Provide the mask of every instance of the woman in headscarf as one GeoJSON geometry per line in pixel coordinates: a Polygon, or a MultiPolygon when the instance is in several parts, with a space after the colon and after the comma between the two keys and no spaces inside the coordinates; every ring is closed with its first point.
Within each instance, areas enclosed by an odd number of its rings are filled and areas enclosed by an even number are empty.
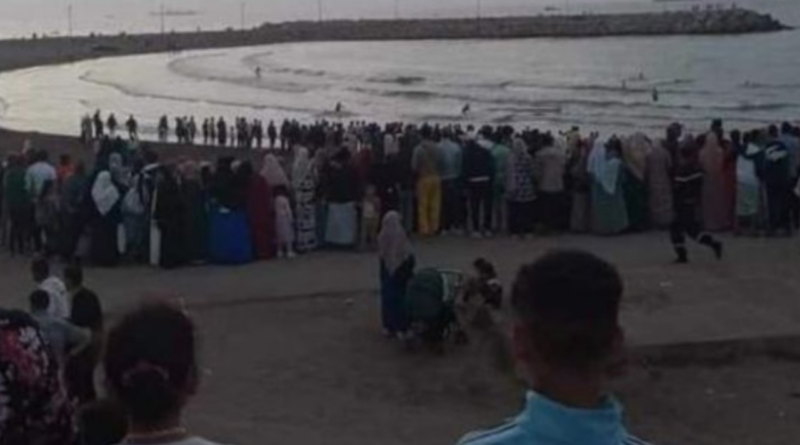
{"type": "Polygon", "coordinates": [[[113,267],[118,264],[120,255],[119,238],[120,240],[121,209],[122,195],[120,187],[113,181],[111,173],[106,169],[98,173],[92,186],[91,193],[93,208],[91,223],[91,248],[90,257],[95,265],[103,267],[113,267]]]}
{"type": "Polygon", "coordinates": [[[323,188],[326,194],[327,207],[326,236],[326,243],[334,247],[351,248],[356,245],[358,238],[358,220],[357,203],[360,199],[360,193],[358,175],[351,163],[351,158],[347,149],[343,149],[330,161],[325,175],[326,181],[323,188]]]}
{"type": "Polygon", "coordinates": [[[208,225],[207,198],[202,182],[201,184],[197,163],[193,161],[185,161],[181,167],[181,204],[185,212],[184,225],[184,234],[186,254],[186,260],[191,263],[201,263],[207,261],[208,225]]]}
{"type": "Polygon", "coordinates": [[[296,243],[296,248],[299,253],[311,251],[317,248],[317,224],[316,205],[317,171],[310,157],[308,149],[300,147],[295,158],[292,174],[292,181],[295,197],[295,209],[294,216],[297,228],[296,243]]]}
{"type": "Polygon", "coordinates": [[[622,153],[621,142],[616,137],[612,137],[606,144],[598,141],[592,151],[588,161],[588,170],[592,180],[592,226],[593,232],[599,235],[611,235],[618,234],[626,230],[629,224],[623,189],[624,176],[622,172],[622,153]]]}
{"type": "Polygon", "coordinates": [[[270,187],[273,191],[279,187],[290,188],[290,183],[280,163],[275,155],[271,154],[267,154],[263,159],[263,163],[261,171],[261,175],[267,182],[270,187]]]}
{"type": "Polygon", "coordinates": [[[75,443],[74,413],[61,379],[58,363],[46,342],[36,322],[28,315],[21,312],[0,310],[0,443],[11,445],[58,445],[75,443]]]}
{"type": "Polygon", "coordinates": [[[380,263],[382,325],[386,337],[403,337],[408,330],[409,324],[405,308],[405,295],[408,283],[414,274],[415,260],[408,237],[403,226],[400,214],[395,211],[389,211],[382,221],[382,228],[378,238],[380,263]]]}
{"type": "Polygon", "coordinates": [[[643,133],[635,133],[623,142],[623,154],[625,178],[623,189],[629,218],[630,230],[639,231],[646,229],[648,216],[646,180],[647,157],[652,149],[652,142],[643,133]]]}
{"type": "Polygon", "coordinates": [[[666,133],[666,139],[654,145],[646,158],[646,173],[649,212],[651,224],[657,229],[666,229],[672,224],[674,217],[672,182],[673,157],[677,155],[682,129],[681,125],[676,123],[668,127],[666,133]]]}
{"type": "Polygon", "coordinates": [[[536,193],[534,178],[534,161],[528,152],[528,147],[522,139],[517,136],[513,142],[507,166],[506,181],[506,196],[508,207],[508,224],[510,234],[523,237],[532,233],[535,225],[534,216],[536,193]]]}
{"type": "Polygon", "coordinates": [[[591,205],[590,201],[591,181],[587,169],[589,153],[594,144],[594,139],[590,139],[586,142],[579,139],[574,143],[574,150],[571,154],[568,169],[572,199],[570,217],[570,230],[575,233],[587,233],[590,229],[590,223],[591,205]]]}
{"type": "Polygon", "coordinates": [[[261,175],[255,173],[252,164],[245,162],[239,167],[238,174],[247,187],[246,209],[251,232],[255,257],[264,260],[273,258],[276,252],[274,199],[272,190],[266,179],[261,175]]]}
{"type": "Polygon", "coordinates": [[[212,202],[210,206],[210,231],[209,254],[211,261],[220,264],[243,264],[253,260],[253,250],[251,234],[246,212],[246,190],[234,173],[233,166],[233,158],[222,158],[218,161],[217,170],[212,181],[212,202]]]}
{"type": "Polygon", "coordinates": [[[730,225],[728,207],[729,203],[726,193],[724,170],[725,152],[716,133],[712,131],[701,138],[702,146],[699,156],[704,175],[702,199],[702,216],[703,226],[706,231],[717,232],[728,229],[730,225]]]}
{"type": "Polygon", "coordinates": [[[161,234],[159,259],[158,264],[160,268],[169,269],[183,266],[188,261],[186,231],[186,211],[183,205],[181,190],[176,174],[172,166],[164,166],[159,173],[156,188],[156,200],[153,212],[153,219],[157,225],[161,234]]]}
{"type": "Polygon", "coordinates": [[[758,173],[759,167],[763,165],[764,151],[758,142],[758,136],[757,132],[745,134],[742,143],[736,165],[737,188],[736,193],[736,234],[742,234],[757,235],[759,228],[759,211],[761,207],[761,197],[762,183],[758,173]]]}

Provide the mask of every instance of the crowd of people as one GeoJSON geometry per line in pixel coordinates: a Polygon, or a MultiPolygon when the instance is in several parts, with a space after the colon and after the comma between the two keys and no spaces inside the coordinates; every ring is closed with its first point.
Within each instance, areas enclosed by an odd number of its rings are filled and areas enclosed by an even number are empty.
{"type": "Polygon", "coordinates": [[[653,140],[640,133],[603,139],[596,134],[582,135],[577,127],[556,135],[535,130],[515,131],[511,126],[489,127],[350,123],[346,125],[323,122],[303,126],[289,122],[284,152],[267,151],[258,165],[231,156],[219,158],[214,165],[189,159],[161,163],[157,152],[145,144],[104,136],[94,142],[96,157],[92,167],[73,162],[67,154],[52,165],[47,152],[28,145],[21,153],[10,155],[2,167],[2,241],[15,255],[30,250],[69,259],[79,256],[98,266],[116,266],[121,260],[147,262],[169,268],[198,263],[240,264],[255,260],[296,256],[322,247],[375,249],[383,215],[398,210],[407,232],[426,237],[442,234],[463,234],[478,238],[504,233],[519,236],[565,232],[614,235],[653,229],[669,229],[679,263],[688,261],[685,236],[701,241],[721,257],[722,246],[710,233],[732,230],[743,235],[788,235],[798,228],[800,212],[796,187],[798,178],[798,128],[786,123],[746,132],[725,132],[722,121],[714,121],[707,133],[688,135],[678,123],[669,126],[663,139],[653,140]]]}

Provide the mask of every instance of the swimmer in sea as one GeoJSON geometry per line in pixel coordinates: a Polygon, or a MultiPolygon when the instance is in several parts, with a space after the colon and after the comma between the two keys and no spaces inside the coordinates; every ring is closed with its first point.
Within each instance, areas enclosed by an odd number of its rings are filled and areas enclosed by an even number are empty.
{"type": "Polygon", "coordinates": [[[464,105],[464,106],[462,109],[462,113],[460,113],[464,116],[466,115],[470,112],[471,108],[471,105],[468,103],[464,105]]]}
{"type": "Polygon", "coordinates": [[[262,77],[262,70],[260,66],[258,67],[256,67],[255,72],[256,78],[259,79],[262,77]]]}
{"type": "Polygon", "coordinates": [[[652,97],[654,102],[658,102],[659,100],[659,92],[657,88],[654,88],[652,92],[652,97]]]}
{"type": "Polygon", "coordinates": [[[335,112],[338,114],[342,112],[343,108],[342,104],[341,102],[337,102],[335,109],[335,112]]]}

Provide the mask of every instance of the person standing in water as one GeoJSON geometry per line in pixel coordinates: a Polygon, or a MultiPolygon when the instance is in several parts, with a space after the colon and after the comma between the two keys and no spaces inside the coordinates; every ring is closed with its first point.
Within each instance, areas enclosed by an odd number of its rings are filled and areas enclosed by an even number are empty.
{"type": "Polygon", "coordinates": [[[136,120],[133,115],[130,115],[129,119],[127,120],[126,125],[130,141],[134,141],[138,139],[138,124],[136,120]]]}

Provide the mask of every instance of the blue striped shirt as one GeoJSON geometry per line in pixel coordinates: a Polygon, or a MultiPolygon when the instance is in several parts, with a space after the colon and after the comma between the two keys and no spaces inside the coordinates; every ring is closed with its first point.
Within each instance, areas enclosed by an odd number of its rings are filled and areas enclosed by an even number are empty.
{"type": "Polygon", "coordinates": [[[493,429],[469,434],[462,439],[458,445],[648,445],[647,443],[628,434],[622,422],[622,407],[614,398],[608,397],[598,409],[579,409],[567,407],[534,392],[528,392],[526,399],[526,406],[522,413],[507,423],[493,429]]]}

